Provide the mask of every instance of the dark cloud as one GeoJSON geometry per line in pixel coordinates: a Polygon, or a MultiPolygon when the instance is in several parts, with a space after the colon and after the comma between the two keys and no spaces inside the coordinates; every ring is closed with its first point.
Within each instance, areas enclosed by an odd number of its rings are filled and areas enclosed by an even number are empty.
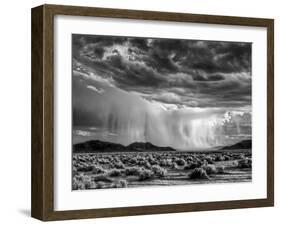
{"type": "Polygon", "coordinates": [[[132,46],[133,46],[145,52],[149,50],[148,41],[148,39],[134,38],[129,38],[129,40],[132,46]]]}
{"type": "Polygon", "coordinates": [[[225,78],[224,76],[220,74],[208,75],[204,75],[201,73],[195,73],[193,77],[193,80],[198,81],[217,81],[224,80],[225,78]]]}
{"type": "Polygon", "coordinates": [[[161,51],[157,52],[154,52],[150,55],[147,57],[143,58],[143,59],[147,65],[147,66],[151,67],[156,70],[160,72],[160,73],[167,72],[173,73],[178,72],[178,68],[172,60],[168,57],[161,51]]]}
{"type": "Polygon", "coordinates": [[[179,59],[179,64],[185,67],[196,70],[201,70],[207,73],[220,73],[243,72],[251,72],[251,44],[249,43],[218,42],[199,41],[199,42],[194,41],[193,44],[188,47],[189,53],[184,55],[183,53],[179,59]]]}
{"type": "Polygon", "coordinates": [[[161,39],[143,38],[100,36],[90,35],[73,35],[72,39],[73,45],[73,57],[81,66],[105,79],[111,78],[116,86],[129,92],[136,92],[145,98],[159,101],[165,103],[172,103],[180,105],[206,107],[241,107],[251,105],[251,43],[212,41],[181,40],[171,39],[161,39]],[[165,96],[160,93],[170,93],[165,96]]]}
{"type": "Polygon", "coordinates": [[[99,45],[104,47],[107,46],[111,46],[114,44],[122,44],[127,41],[127,38],[125,37],[111,36],[102,36],[84,35],[74,34],[73,33],[72,38],[73,45],[83,48],[85,45],[90,44],[99,44],[99,45]]]}

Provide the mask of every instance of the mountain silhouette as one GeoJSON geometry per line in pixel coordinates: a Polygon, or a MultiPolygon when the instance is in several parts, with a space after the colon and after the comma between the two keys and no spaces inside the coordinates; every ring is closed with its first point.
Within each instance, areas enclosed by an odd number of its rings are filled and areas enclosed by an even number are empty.
{"type": "Polygon", "coordinates": [[[223,147],[223,148],[220,149],[222,150],[226,150],[226,149],[230,150],[237,149],[251,149],[252,147],[252,141],[251,139],[249,140],[244,140],[232,145],[223,147]]]}
{"type": "Polygon", "coordinates": [[[96,140],[91,140],[81,143],[80,143],[73,145],[73,152],[76,153],[86,153],[107,152],[135,152],[156,151],[160,151],[158,152],[165,151],[176,151],[176,150],[170,147],[161,147],[151,144],[153,143],[147,142],[136,142],[132,143],[127,146],[125,146],[121,144],[96,140]]]}

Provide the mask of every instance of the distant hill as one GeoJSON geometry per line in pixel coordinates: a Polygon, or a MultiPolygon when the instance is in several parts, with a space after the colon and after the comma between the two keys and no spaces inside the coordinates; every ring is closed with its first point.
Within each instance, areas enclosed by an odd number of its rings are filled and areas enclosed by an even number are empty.
{"type": "Polygon", "coordinates": [[[151,143],[147,142],[143,143],[145,142],[135,142],[127,146],[126,147],[127,150],[140,151],[176,151],[176,150],[170,147],[162,147],[156,146],[151,143]]]}
{"type": "Polygon", "coordinates": [[[79,143],[74,145],[73,148],[73,152],[76,153],[86,153],[107,152],[132,152],[159,151],[176,151],[176,150],[170,147],[162,147],[156,146],[148,142],[134,142],[127,146],[120,144],[108,142],[97,140],[92,140],[83,143],[79,143]]]}
{"type": "Polygon", "coordinates": [[[73,151],[76,152],[104,152],[117,151],[122,151],[126,148],[123,145],[109,142],[106,142],[98,140],[90,140],[92,141],[87,141],[83,143],[79,143],[74,145],[73,147],[73,151]]]}
{"type": "Polygon", "coordinates": [[[222,147],[221,150],[226,150],[226,149],[230,150],[237,149],[251,149],[252,147],[252,140],[244,140],[242,141],[237,143],[229,146],[222,147]]]}

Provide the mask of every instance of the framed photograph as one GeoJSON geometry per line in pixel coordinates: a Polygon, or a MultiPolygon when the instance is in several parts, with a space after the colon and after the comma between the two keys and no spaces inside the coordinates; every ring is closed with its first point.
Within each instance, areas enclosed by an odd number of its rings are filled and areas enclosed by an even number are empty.
{"type": "Polygon", "coordinates": [[[268,19],[144,11],[51,5],[43,5],[32,9],[32,216],[43,221],[56,220],[107,217],[242,208],[274,206],[274,20],[268,19]]]}

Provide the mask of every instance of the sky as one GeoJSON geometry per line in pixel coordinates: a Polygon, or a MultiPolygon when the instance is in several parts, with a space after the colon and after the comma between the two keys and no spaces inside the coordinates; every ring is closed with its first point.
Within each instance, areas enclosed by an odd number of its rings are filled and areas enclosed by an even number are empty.
{"type": "Polygon", "coordinates": [[[170,146],[179,150],[205,149],[232,144],[245,139],[251,139],[251,84],[252,80],[251,67],[251,43],[193,40],[106,36],[72,34],[72,65],[73,125],[73,142],[77,143],[95,139],[127,145],[134,142],[150,142],[159,146],[170,146]]]}

